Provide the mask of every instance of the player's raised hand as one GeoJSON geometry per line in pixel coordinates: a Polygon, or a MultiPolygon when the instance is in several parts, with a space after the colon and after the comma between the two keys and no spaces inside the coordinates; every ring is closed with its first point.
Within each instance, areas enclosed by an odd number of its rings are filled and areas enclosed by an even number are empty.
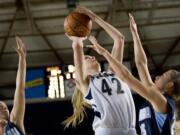
{"type": "Polygon", "coordinates": [[[74,10],[80,13],[82,13],[90,17],[93,22],[95,18],[95,14],[90,10],[85,7],[82,7],[80,6],[78,7],[74,10]]]}
{"type": "Polygon", "coordinates": [[[102,55],[106,52],[108,51],[105,49],[99,44],[94,36],[90,36],[89,39],[92,44],[91,46],[86,46],[89,47],[95,50],[95,51],[101,55],[102,55]]]}
{"type": "Polygon", "coordinates": [[[15,39],[16,39],[16,43],[17,45],[16,50],[19,56],[24,57],[26,57],[26,49],[24,44],[20,37],[16,36],[15,39]]]}
{"type": "Polygon", "coordinates": [[[133,16],[130,12],[129,15],[130,30],[133,32],[136,32],[137,30],[137,26],[133,16]]]}

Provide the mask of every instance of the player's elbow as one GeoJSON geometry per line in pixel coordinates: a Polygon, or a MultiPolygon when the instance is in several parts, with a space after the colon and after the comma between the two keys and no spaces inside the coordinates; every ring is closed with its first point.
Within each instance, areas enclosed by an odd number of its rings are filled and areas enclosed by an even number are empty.
{"type": "Polygon", "coordinates": [[[125,38],[125,36],[121,34],[117,34],[119,35],[115,36],[115,40],[119,42],[124,42],[125,38]]]}

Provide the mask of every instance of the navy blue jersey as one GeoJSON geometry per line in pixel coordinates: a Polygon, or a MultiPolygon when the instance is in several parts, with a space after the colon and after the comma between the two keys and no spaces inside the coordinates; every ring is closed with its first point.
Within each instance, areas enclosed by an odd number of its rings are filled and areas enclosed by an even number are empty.
{"type": "Polygon", "coordinates": [[[7,126],[6,127],[3,135],[24,135],[17,127],[16,125],[11,122],[8,122],[7,126]]]}
{"type": "Polygon", "coordinates": [[[173,100],[170,96],[166,95],[164,95],[167,100],[168,109],[168,113],[164,115],[156,112],[155,111],[149,102],[145,102],[140,108],[139,115],[139,124],[141,131],[141,135],[174,135],[175,123],[175,104],[173,100]]]}

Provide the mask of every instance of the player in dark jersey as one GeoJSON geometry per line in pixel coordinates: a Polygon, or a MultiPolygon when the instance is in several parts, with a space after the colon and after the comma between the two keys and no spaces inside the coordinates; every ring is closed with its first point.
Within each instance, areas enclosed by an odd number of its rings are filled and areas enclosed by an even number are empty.
{"type": "MultiPolygon", "coordinates": [[[[83,120],[84,115],[82,114],[84,110],[82,110],[83,105],[90,104],[94,111],[95,115],[93,126],[96,135],[136,135],[135,126],[135,111],[134,102],[129,88],[123,81],[119,80],[116,76],[112,71],[102,72],[101,71],[100,65],[97,61],[94,56],[88,56],[84,55],[83,48],[83,42],[84,38],[76,37],[68,37],[73,41],[72,46],[74,54],[74,60],[77,85],[78,89],[75,90],[75,93],[81,95],[80,97],[74,96],[72,101],[74,109],[74,113],[72,117],[71,117],[65,121],[66,125],[72,124],[75,126],[83,120]]],[[[76,10],[87,15],[95,22],[101,26],[112,38],[114,40],[114,44],[111,55],[116,59],[122,63],[123,50],[124,42],[124,36],[114,27],[103,20],[98,16],[91,11],[85,8],[79,8],[76,10]]]]}
{"type": "Polygon", "coordinates": [[[14,102],[13,107],[11,112],[10,114],[6,104],[4,102],[0,101],[0,135],[25,135],[24,122],[25,104],[25,85],[26,67],[26,54],[25,47],[23,43],[19,37],[16,37],[17,46],[16,50],[18,54],[19,58],[19,61],[17,74],[16,83],[16,88],[14,98],[14,102]]]}
{"type": "MultiPolygon", "coordinates": [[[[138,53],[134,56],[139,55],[139,60],[138,62],[136,58],[136,63],[141,64],[143,64],[140,66],[144,66],[141,70],[141,71],[138,69],[141,79],[141,81],[140,81],[134,77],[122,63],[120,63],[115,59],[111,56],[109,52],[99,45],[94,37],[90,37],[89,39],[92,43],[93,44],[92,48],[98,52],[100,54],[104,56],[116,73],[118,77],[119,77],[125,82],[134,90],[148,101],[148,103],[145,103],[141,110],[140,111],[140,117],[141,133],[143,135],[174,135],[173,128],[175,118],[174,117],[175,109],[175,105],[172,99],[169,95],[175,92],[176,94],[180,94],[180,92],[176,88],[178,87],[179,79],[179,74],[178,72],[174,70],[170,70],[166,72],[153,83],[150,77],[149,72],[147,66],[147,60],[142,48],[138,50],[138,53]],[[166,92],[168,95],[164,95],[162,94],[166,92]]],[[[130,23],[131,31],[136,26],[132,16],[130,14],[130,23]]],[[[135,45],[139,43],[139,37],[135,37],[137,38],[134,38],[135,45]]]]}
{"type": "Polygon", "coordinates": [[[150,74],[148,70],[148,66],[147,59],[142,46],[139,35],[138,34],[137,26],[133,17],[131,14],[129,14],[130,28],[132,35],[134,43],[135,62],[137,67],[140,78],[140,79],[145,86],[150,87],[155,87],[156,92],[152,91],[151,95],[152,94],[157,94],[156,95],[152,95],[152,98],[145,98],[147,101],[144,103],[143,101],[141,108],[140,106],[139,115],[139,124],[141,131],[141,135],[174,135],[175,121],[175,105],[174,101],[171,96],[174,94],[178,94],[179,84],[179,74],[177,71],[173,70],[169,70],[161,75],[156,77],[155,82],[152,81],[150,74]]]}

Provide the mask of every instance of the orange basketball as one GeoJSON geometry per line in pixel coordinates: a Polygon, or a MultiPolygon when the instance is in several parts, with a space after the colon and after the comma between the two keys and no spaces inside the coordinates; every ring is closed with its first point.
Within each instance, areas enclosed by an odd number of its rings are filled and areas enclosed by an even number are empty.
{"type": "Polygon", "coordinates": [[[70,36],[84,37],[88,35],[89,34],[90,34],[92,26],[92,23],[89,17],[88,15],[87,17],[87,15],[76,12],[71,12],[66,18],[64,22],[64,29],[66,33],[70,36]]]}

